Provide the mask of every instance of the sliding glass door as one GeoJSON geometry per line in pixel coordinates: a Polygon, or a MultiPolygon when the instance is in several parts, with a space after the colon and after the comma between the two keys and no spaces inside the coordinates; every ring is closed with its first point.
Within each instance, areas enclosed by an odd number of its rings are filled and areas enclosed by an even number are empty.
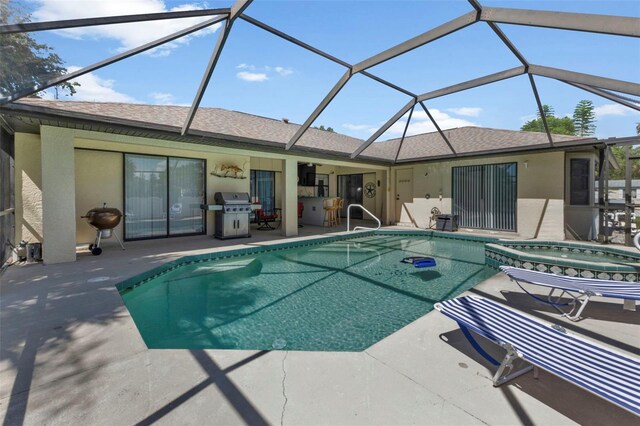
{"type": "Polygon", "coordinates": [[[169,157],[169,164],[169,235],[175,235],[204,233],[204,212],[199,206],[204,203],[204,180],[204,160],[169,157]]]}
{"type": "MultiPolygon", "coordinates": [[[[354,174],[352,175],[342,175],[338,176],[338,196],[344,199],[344,204],[342,212],[340,213],[342,217],[346,217],[347,209],[350,204],[363,204],[363,174],[354,174]]],[[[353,209],[351,213],[351,217],[357,219],[362,219],[363,217],[362,209],[353,209]]]]}
{"type": "Polygon", "coordinates": [[[125,240],[165,237],[179,235],[204,233],[204,213],[199,204],[204,203],[204,160],[131,154],[125,154],[124,188],[125,224],[125,240]]]}
{"type": "Polygon", "coordinates": [[[268,214],[273,214],[275,211],[275,172],[271,171],[255,170],[251,170],[250,175],[250,194],[252,202],[260,204],[262,209],[268,214]]]}
{"type": "Polygon", "coordinates": [[[458,215],[459,226],[471,228],[488,229],[510,231],[516,231],[517,225],[516,217],[517,205],[517,163],[512,163],[452,167],[452,182],[453,214],[458,215]]]}

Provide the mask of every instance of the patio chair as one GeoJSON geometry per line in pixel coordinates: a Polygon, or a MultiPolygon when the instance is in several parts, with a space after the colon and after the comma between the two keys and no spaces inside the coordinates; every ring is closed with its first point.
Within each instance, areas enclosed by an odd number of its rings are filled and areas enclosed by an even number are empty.
{"type": "Polygon", "coordinates": [[[274,222],[279,218],[277,212],[269,213],[262,209],[255,210],[256,218],[258,225],[258,230],[273,230],[277,229],[271,226],[270,222],[274,222]]]}
{"type": "Polygon", "coordinates": [[[301,223],[300,222],[303,216],[304,208],[304,203],[299,201],[297,205],[298,221],[298,228],[301,228],[305,226],[301,223]]]}
{"type": "Polygon", "coordinates": [[[513,281],[527,294],[537,300],[551,305],[555,308],[564,316],[573,321],[579,320],[591,297],[596,296],[629,300],[640,300],[640,283],[564,276],[512,267],[500,266],[500,270],[506,274],[513,281]],[[529,292],[521,285],[523,283],[551,288],[546,300],[529,292]],[[565,295],[573,299],[568,303],[560,303],[560,299],[565,295]],[[561,291],[559,295],[553,296],[556,289],[561,291]],[[563,311],[563,306],[570,308],[568,312],[563,311]]]}
{"type": "Polygon", "coordinates": [[[640,359],[588,341],[579,336],[568,333],[563,327],[543,322],[493,301],[475,296],[467,296],[437,303],[435,309],[457,322],[465,336],[471,344],[481,355],[498,368],[493,378],[493,386],[498,386],[532,370],[537,379],[538,368],[542,369],[613,403],[635,414],[640,416],[640,359]],[[506,349],[506,354],[502,362],[497,361],[483,350],[468,331],[471,331],[506,349]],[[513,363],[519,359],[525,362],[525,367],[519,370],[514,370],[513,363]]]}

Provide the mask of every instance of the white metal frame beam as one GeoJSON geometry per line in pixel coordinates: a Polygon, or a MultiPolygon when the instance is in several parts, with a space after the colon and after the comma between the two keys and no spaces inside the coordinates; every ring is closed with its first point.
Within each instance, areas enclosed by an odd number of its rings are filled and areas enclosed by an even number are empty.
{"type": "Polygon", "coordinates": [[[522,75],[526,73],[526,67],[520,66],[481,77],[429,92],[418,96],[418,102],[433,99],[477,87],[522,75]]]}
{"type": "Polygon", "coordinates": [[[568,82],[564,81],[565,83],[596,95],[615,102],[627,107],[631,108],[637,111],[640,111],[640,103],[630,101],[605,90],[600,89],[582,84],[568,82]]]}
{"type": "Polygon", "coordinates": [[[92,26],[96,26],[162,20],[198,17],[204,17],[216,15],[228,15],[230,11],[227,7],[217,9],[201,9],[178,11],[154,13],[143,14],[123,15],[63,20],[36,22],[31,22],[12,24],[0,25],[0,34],[11,34],[15,33],[65,29],[92,26]]]}
{"type": "Polygon", "coordinates": [[[640,37],[640,18],[591,14],[533,10],[487,7],[481,7],[480,20],[489,22],[559,29],[633,37],[640,37]]]}
{"type": "Polygon", "coordinates": [[[7,97],[0,98],[0,105],[15,101],[26,96],[39,92],[48,88],[73,79],[106,66],[140,53],[152,49],[161,45],[205,28],[227,19],[226,15],[216,17],[161,38],[95,63],[73,72],[69,73],[50,79],[43,83],[17,92],[7,97]]]}
{"type": "Polygon", "coordinates": [[[410,124],[414,110],[415,110],[415,103],[414,106],[410,109],[409,113],[404,129],[402,136],[400,140],[399,145],[394,157],[394,165],[397,161],[399,156],[410,124]]]}
{"type": "Polygon", "coordinates": [[[403,107],[392,117],[380,128],[366,141],[359,146],[351,155],[352,159],[360,155],[364,150],[387,130],[396,122],[408,111],[414,107],[417,102],[415,98],[411,100],[403,107]]]}
{"type": "Polygon", "coordinates": [[[640,96],[640,84],[582,73],[538,65],[530,65],[529,69],[529,73],[540,76],[551,78],[558,80],[604,89],[636,96],[640,96]]]}
{"type": "Polygon", "coordinates": [[[192,123],[203,96],[207,88],[221,54],[234,22],[243,12],[249,6],[253,0],[237,0],[232,6],[223,30],[220,33],[206,69],[191,106],[181,130],[181,135],[185,135],[188,131],[192,123]]]}
{"type": "Polygon", "coordinates": [[[476,12],[470,12],[410,39],[364,60],[354,65],[353,72],[358,73],[367,69],[373,67],[398,56],[425,45],[445,36],[455,32],[477,22],[478,17],[476,12]]]}
{"type": "MultiPolygon", "coordinates": [[[[365,73],[367,69],[373,67],[393,58],[408,52],[466,27],[478,21],[478,14],[475,12],[468,13],[410,39],[364,60],[352,66],[349,66],[349,77],[344,81],[344,76],[339,80],[329,94],[322,101],[319,106],[315,109],[302,126],[290,140],[286,146],[287,150],[291,149],[336,95],[335,88],[339,87],[338,91],[345,85],[351,76],[360,73],[365,73]]],[[[406,95],[411,92],[401,89],[406,95]]],[[[398,89],[400,89],[396,86],[389,86],[398,89]]]]}
{"type": "Polygon", "coordinates": [[[427,115],[428,117],[434,125],[434,126],[445,142],[451,151],[454,156],[458,156],[455,150],[449,140],[440,127],[428,109],[424,103],[425,102],[419,102],[419,103],[427,115]]]}

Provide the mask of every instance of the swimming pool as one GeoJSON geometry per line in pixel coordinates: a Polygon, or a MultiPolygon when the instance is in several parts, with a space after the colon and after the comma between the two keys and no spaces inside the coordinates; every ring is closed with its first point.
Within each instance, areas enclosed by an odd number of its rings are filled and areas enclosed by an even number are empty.
{"type": "Polygon", "coordinates": [[[453,297],[497,272],[485,266],[484,242],[441,238],[428,233],[420,235],[404,235],[378,232],[357,238],[331,240],[319,244],[256,252],[209,260],[189,258],[151,276],[138,285],[127,284],[119,287],[124,301],[148,348],[279,349],[321,351],[361,351],[432,310],[436,302],[453,297]],[[437,267],[420,269],[401,262],[404,257],[426,255],[437,258],[437,267]]]}

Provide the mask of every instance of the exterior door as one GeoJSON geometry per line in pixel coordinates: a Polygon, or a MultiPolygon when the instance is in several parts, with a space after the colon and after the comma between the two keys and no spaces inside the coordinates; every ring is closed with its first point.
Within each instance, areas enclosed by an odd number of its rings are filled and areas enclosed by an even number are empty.
{"type": "Polygon", "coordinates": [[[409,203],[413,201],[413,187],[412,183],[413,173],[413,169],[401,169],[396,171],[396,180],[395,184],[396,190],[395,219],[396,223],[402,221],[401,212],[402,214],[402,207],[405,203],[409,203]]]}
{"type": "MultiPolygon", "coordinates": [[[[342,175],[338,176],[338,196],[344,199],[344,206],[340,216],[346,217],[347,209],[350,204],[358,204],[362,205],[363,201],[363,174],[354,174],[352,175],[342,175]]],[[[352,209],[351,214],[353,219],[363,219],[363,213],[361,209],[352,209]]]]}

